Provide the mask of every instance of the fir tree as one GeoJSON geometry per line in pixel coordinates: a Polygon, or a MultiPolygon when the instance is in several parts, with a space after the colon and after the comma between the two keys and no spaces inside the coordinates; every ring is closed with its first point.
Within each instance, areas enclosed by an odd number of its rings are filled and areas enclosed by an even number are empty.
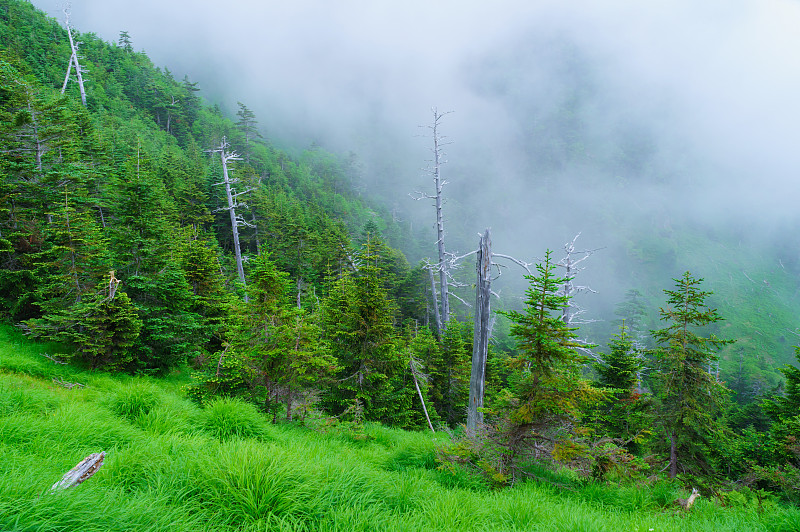
{"type": "Polygon", "coordinates": [[[556,267],[548,250],[543,264],[536,264],[537,275],[526,276],[530,283],[526,296],[524,311],[503,312],[512,322],[511,333],[517,340],[517,354],[509,358],[509,365],[512,372],[509,378],[509,387],[494,404],[498,412],[494,427],[497,432],[496,440],[502,448],[499,469],[502,474],[514,473],[513,467],[531,441],[556,442],[555,447],[551,447],[554,457],[569,461],[575,448],[570,442],[570,438],[584,407],[600,397],[581,375],[581,367],[587,360],[577,349],[584,346],[576,341],[576,329],[566,325],[562,319],[562,311],[570,299],[559,292],[568,279],[556,277],[554,271],[556,267]]]}
{"type": "Polygon", "coordinates": [[[703,279],[696,279],[688,271],[675,280],[675,290],[664,290],[668,297],[667,307],[659,309],[661,320],[667,322],[667,326],[651,332],[659,346],[654,350],[659,372],[654,377],[661,406],[658,414],[669,448],[669,475],[674,478],[679,471],[706,472],[711,471],[710,448],[712,438],[722,430],[717,416],[723,404],[727,390],[708,370],[717,359],[716,351],[733,341],[719,339],[715,335],[703,336],[699,330],[722,320],[716,310],[707,306],[706,301],[711,292],[699,290],[703,279]]]}

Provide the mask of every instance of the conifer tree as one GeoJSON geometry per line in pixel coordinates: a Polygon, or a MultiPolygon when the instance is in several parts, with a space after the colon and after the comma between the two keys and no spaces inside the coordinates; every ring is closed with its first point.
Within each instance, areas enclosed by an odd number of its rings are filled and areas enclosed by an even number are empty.
{"type": "Polygon", "coordinates": [[[340,367],[338,383],[325,400],[329,409],[339,414],[356,399],[364,405],[366,419],[397,423],[396,416],[402,413],[401,402],[406,401],[409,405],[414,393],[410,381],[408,388],[401,393],[395,388],[399,382],[390,382],[393,376],[404,372],[406,360],[398,348],[393,322],[395,307],[383,286],[379,257],[371,241],[367,241],[357,257],[359,268],[358,273],[348,272],[333,283],[324,303],[326,334],[340,367]]]}
{"type": "Polygon", "coordinates": [[[244,137],[244,147],[243,152],[246,164],[250,164],[251,151],[251,143],[257,138],[261,137],[257,127],[258,122],[255,117],[255,113],[241,102],[237,102],[239,109],[236,114],[239,119],[236,123],[237,128],[244,137]]]}
{"type": "Polygon", "coordinates": [[[638,441],[646,432],[649,420],[647,414],[650,404],[648,397],[639,393],[639,376],[643,361],[641,354],[629,332],[624,319],[618,333],[614,335],[609,344],[609,353],[602,355],[602,361],[594,364],[599,376],[599,384],[603,387],[609,389],[610,393],[602,405],[598,406],[599,428],[603,434],[626,441],[629,448],[637,445],[638,441]]]}
{"type": "Polygon", "coordinates": [[[60,342],[72,347],[73,351],[68,356],[87,365],[92,369],[123,370],[132,370],[136,366],[133,348],[142,327],[142,323],[129,297],[119,286],[121,282],[111,271],[108,285],[101,285],[92,297],[84,300],[63,311],[23,322],[26,332],[35,338],[60,342]]]}
{"type": "Polygon", "coordinates": [[[568,304],[569,297],[560,293],[561,288],[569,279],[556,277],[554,271],[556,267],[548,250],[543,264],[536,264],[537,274],[526,276],[530,283],[526,293],[525,307],[523,311],[502,312],[512,321],[511,333],[517,340],[517,353],[508,360],[512,373],[509,378],[509,389],[494,403],[500,414],[495,419],[496,440],[502,448],[499,469],[504,474],[513,473],[513,467],[532,441],[557,443],[549,448],[561,459],[570,459],[569,437],[585,406],[597,400],[600,396],[581,375],[581,367],[587,361],[576,348],[585,346],[577,341],[576,329],[566,325],[562,319],[563,308],[568,304]]]}
{"type": "Polygon", "coordinates": [[[703,336],[701,332],[703,328],[721,321],[716,309],[707,306],[706,299],[713,293],[700,290],[701,279],[694,278],[688,271],[675,280],[675,290],[663,290],[667,296],[667,307],[659,309],[661,320],[667,322],[667,327],[651,332],[659,346],[654,350],[659,372],[654,377],[660,402],[659,420],[663,428],[669,450],[669,476],[674,478],[680,471],[702,472],[710,470],[709,447],[713,436],[722,429],[717,416],[722,406],[728,389],[708,372],[710,365],[717,360],[716,351],[733,341],[719,339],[715,335],[703,336]]]}

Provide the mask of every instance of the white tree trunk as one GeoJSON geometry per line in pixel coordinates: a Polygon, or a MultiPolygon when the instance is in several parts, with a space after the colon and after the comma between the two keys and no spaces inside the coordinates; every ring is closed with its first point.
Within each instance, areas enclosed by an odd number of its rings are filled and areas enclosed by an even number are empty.
{"type": "MultiPolygon", "coordinates": [[[[246,286],[246,282],[243,267],[243,262],[240,245],[238,227],[241,225],[252,226],[241,217],[236,215],[236,207],[246,205],[237,203],[236,197],[242,194],[249,192],[250,188],[240,193],[234,193],[231,185],[239,181],[236,179],[231,179],[229,175],[228,165],[228,161],[241,160],[237,153],[228,151],[228,145],[227,141],[224,137],[218,149],[212,150],[220,153],[223,171],[223,181],[214,185],[225,185],[227,201],[227,207],[220,209],[229,211],[232,229],[235,256],[237,267],[238,277],[243,286],[246,286]]],[[[246,291],[244,297],[245,303],[249,300],[246,291]]]]}
{"type": "Polygon", "coordinates": [[[84,107],[86,106],[86,94],[82,75],[83,71],[82,67],[80,65],[78,55],[78,45],[81,44],[74,41],[72,29],[69,22],[69,11],[65,8],[66,27],[70,43],[71,51],[71,55],[64,83],[62,87],[61,93],[64,94],[69,79],[71,67],[74,64],[81,97],[81,101],[84,107]]]}
{"type": "Polygon", "coordinates": [[[434,160],[433,175],[435,187],[435,202],[436,216],[438,263],[441,304],[441,323],[440,334],[445,330],[450,315],[448,275],[448,264],[446,254],[442,203],[443,205],[442,194],[444,182],[441,177],[442,153],[441,138],[438,131],[439,122],[444,115],[434,108],[433,136],[434,144],[434,160]]]}

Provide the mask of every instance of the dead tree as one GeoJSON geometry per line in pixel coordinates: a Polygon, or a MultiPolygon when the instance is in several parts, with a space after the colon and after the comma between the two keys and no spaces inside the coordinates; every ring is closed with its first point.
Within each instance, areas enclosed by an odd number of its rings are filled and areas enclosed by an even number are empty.
{"type": "Polygon", "coordinates": [[[66,29],[69,39],[71,49],[71,53],[65,78],[60,94],[64,94],[70,78],[72,68],[74,65],[81,97],[81,101],[84,107],[86,106],[86,96],[82,74],[87,71],[80,65],[79,61],[78,48],[81,43],[76,41],[73,36],[74,31],[69,22],[70,13],[68,8],[64,8],[66,29]]]}
{"type": "Polygon", "coordinates": [[[696,499],[700,496],[699,491],[694,487],[691,494],[687,499],[679,498],[673,501],[673,504],[677,505],[686,510],[691,509],[696,499]]]}
{"type": "Polygon", "coordinates": [[[490,302],[491,290],[491,272],[492,258],[490,233],[488,228],[481,237],[477,256],[477,273],[472,365],[467,420],[467,433],[472,436],[476,435],[477,428],[483,423],[483,414],[481,410],[483,405],[485,382],[485,373],[488,354],[490,302]]]}
{"type": "Polygon", "coordinates": [[[435,433],[434,429],[431,422],[421,389],[419,385],[419,379],[427,383],[428,376],[422,373],[421,368],[421,362],[412,356],[409,361],[409,364],[413,380],[420,399],[422,408],[428,424],[431,431],[435,433]]]}
{"type": "MultiPolygon", "coordinates": [[[[220,153],[223,171],[223,181],[212,185],[217,186],[224,185],[227,199],[227,207],[217,208],[217,212],[225,210],[229,211],[232,229],[234,249],[239,279],[243,286],[246,286],[238,229],[241,226],[254,227],[241,216],[236,214],[236,209],[240,207],[245,208],[248,206],[244,203],[239,203],[237,197],[250,192],[252,189],[248,187],[243,191],[238,193],[233,189],[231,185],[236,183],[240,180],[230,178],[228,166],[228,163],[232,161],[241,160],[237,153],[229,150],[230,147],[225,137],[223,137],[220,146],[210,152],[220,153]]],[[[244,301],[247,302],[248,298],[245,291],[244,301]]]]}
{"type": "Polygon", "coordinates": [[[488,357],[488,345],[492,330],[490,299],[492,294],[491,287],[491,268],[495,265],[500,276],[500,265],[494,262],[495,257],[510,260],[523,268],[530,274],[530,264],[504,254],[493,254],[491,246],[490,232],[488,228],[480,238],[478,250],[474,251],[477,255],[476,267],[477,271],[475,315],[474,320],[473,353],[470,383],[470,392],[467,413],[467,434],[472,437],[476,436],[478,428],[483,424],[483,415],[481,411],[484,399],[486,366],[488,357]]]}
{"type": "Polygon", "coordinates": [[[578,273],[585,268],[577,266],[601,248],[586,250],[576,251],[575,247],[575,243],[581,233],[579,232],[571,242],[565,243],[564,248],[567,255],[556,265],[565,268],[565,276],[566,280],[561,290],[560,295],[567,297],[568,301],[564,307],[562,313],[562,319],[567,326],[573,323],[588,323],[588,321],[583,321],[577,322],[575,319],[586,311],[575,303],[572,298],[577,294],[584,291],[597,293],[588,286],[579,286],[574,284],[573,280],[578,273]]]}
{"type": "Polygon", "coordinates": [[[85,458],[63,476],[61,480],[57,482],[51,487],[50,491],[54,492],[71,488],[83,482],[96,473],[103,464],[106,452],[100,452],[91,454],[85,458]]]}
{"type": "Polygon", "coordinates": [[[440,113],[436,107],[432,108],[434,122],[428,127],[432,130],[433,146],[433,157],[432,166],[428,170],[434,181],[434,195],[418,192],[412,197],[417,200],[424,199],[433,199],[436,215],[436,221],[438,262],[428,266],[432,276],[434,271],[438,272],[439,282],[439,301],[437,301],[437,294],[434,283],[433,295],[435,319],[439,336],[441,338],[450,316],[449,292],[449,271],[452,260],[448,257],[445,244],[445,235],[443,217],[443,188],[448,182],[442,178],[441,167],[445,163],[443,149],[444,143],[439,131],[439,124],[442,118],[451,112],[440,113]]]}

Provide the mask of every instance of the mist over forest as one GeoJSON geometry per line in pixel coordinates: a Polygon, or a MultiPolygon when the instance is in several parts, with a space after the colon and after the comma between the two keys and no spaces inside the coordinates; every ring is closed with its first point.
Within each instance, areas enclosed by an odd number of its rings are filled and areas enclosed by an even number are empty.
{"type": "MultiPolygon", "coordinates": [[[[472,2],[256,2],[237,0],[225,3],[87,0],[72,2],[72,22],[81,31],[95,31],[101,38],[115,42],[121,30],[129,31],[135,50],[145,50],[156,63],[198,82],[206,98],[232,114],[239,100],[254,110],[265,138],[277,146],[300,151],[313,144],[357,157],[361,192],[385,198],[404,222],[429,232],[430,255],[434,255],[433,211],[426,201],[414,202],[408,193],[432,187],[424,169],[430,158],[431,107],[450,112],[440,126],[447,139],[446,227],[452,251],[467,252],[476,246],[478,232],[491,227],[496,251],[532,261],[550,247],[559,255],[564,243],[581,233],[577,248],[601,248],[586,264],[580,280],[598,292],[579,296],[589,318],[603,321],[585,328],[602,338],[611,334],[614,309],[629,288],[641,290],[655,308],[664,303],[661,291],[686,269],[706,280],[723,312],[758,293],[785,310],[793,306],[798,287],[797,235],[800,152],[796,147],[800,84],[800,3],[788,0],[613,2],[502,1],[491,4],[472,2]]],[[[786,338],[774,364],[789,361],[797,323],[782,323],[786,338]]],[[[520,273],[508,268],[498,286],[518,294],[524,286],[520,273]]],[[[61,9],[49,0],[32,2],[60,21],[61,9]]],[[[756,334],[757,325],[736,323],[736,334],[756,334]]]]}
{"type": "Polygon", "coordinates": [[[0,475],[0,529],[37,524],[61,529],[130,528],[140,521],[157,530],[372,529],[382,530],[624,529],[800,530],[800,217],[795,206],[800,155],[795,147],[800,88],[799,1],[555,2],[363,2],[153,2],[0,0],[0,442],[7,471],[0,475]],[[91,448],[93,452],[54,484],[53,479],[91,448]]]}

